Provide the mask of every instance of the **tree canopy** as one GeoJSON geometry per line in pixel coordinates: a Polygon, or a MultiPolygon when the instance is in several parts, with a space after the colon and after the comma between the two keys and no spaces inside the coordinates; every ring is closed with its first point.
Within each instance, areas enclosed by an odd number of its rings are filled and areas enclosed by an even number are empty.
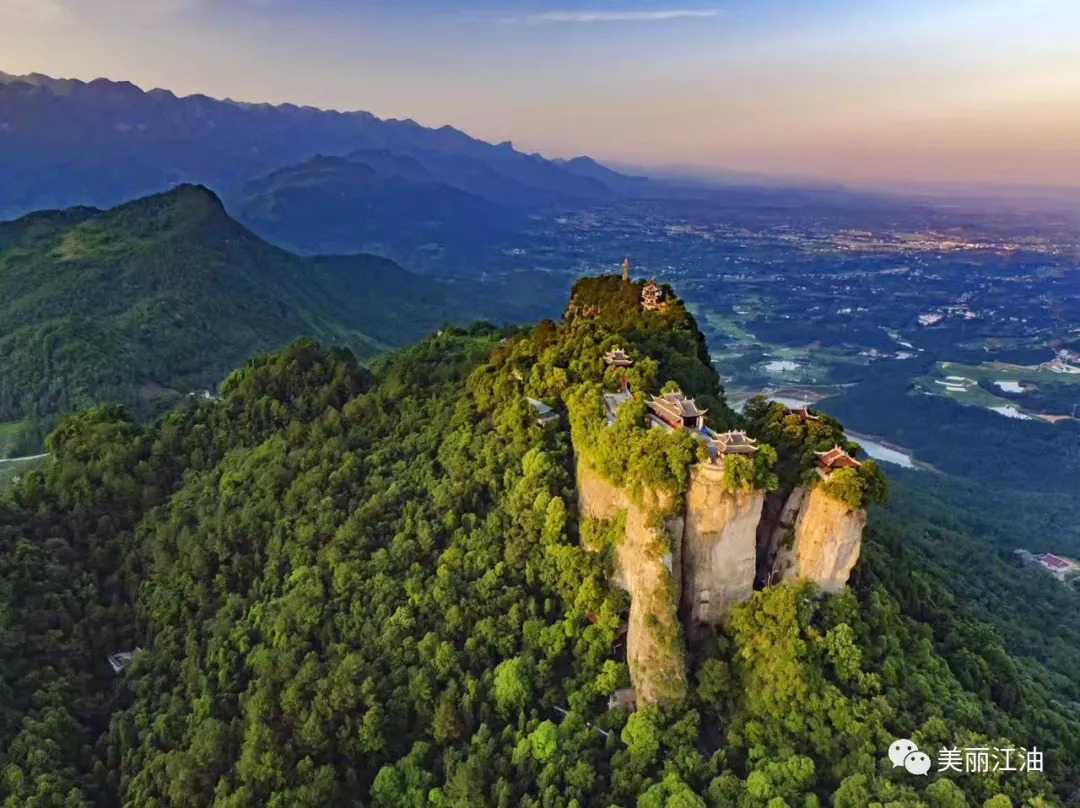
{"type": "MultiPolygon", "coordinates": [[[[1061,804],[1080,784],[1080,727],[1033,662],[1016,663],[995,627],[970,615],[948,613],[948,590],[924,576],[894,524],[873,524],[851,590],[823,597],[807,584],[761,590],[691,651],[692,686],[686,698],[666,708],[609,709],[609,697],[628,680],[621,648],[628,599],[610,584],[610,554],[585,548],[613,541],[618,527],[578,517],[572,456],[582,428],[609,474],[656,475],[649,482],[677,487],[696,456],[685,440],[638,424],[640,409],[626,404],[612,427],[596,426],[597,396],[617,382],[599,357],[617,342],[638,358],[636,384],[658,391],[678,345],[632,322],[622,331],[595,318],[577,317],[528,329],[451,328],[362,369],[351,354],[306,341],[248,363],[224,382],[221,401],[194,400],[149,425],[111,405],[66,418],[49,440],[51,459],[0,496],[0,632],[0,806],[19,806],[469,806],[695,808],[804,806],[1061,804]],[[943,744],[1041,747],[1047,754],[1046,773],[913,777],[893,770],[884,752],[894,737],[911,737],[929,750],[943,744]],[[605,465],[602,433],[642,444],[641,458],[605,465]],[[527,398],[549,402],[561,419],[541,424],[527,398]],[[138,650],[120,675],[112,671],[109,654],[138,650]]],[[[681,379],[688,393],[716,396],[718,419],[740,423],[702,369],[703,388],[681,379]]]]}

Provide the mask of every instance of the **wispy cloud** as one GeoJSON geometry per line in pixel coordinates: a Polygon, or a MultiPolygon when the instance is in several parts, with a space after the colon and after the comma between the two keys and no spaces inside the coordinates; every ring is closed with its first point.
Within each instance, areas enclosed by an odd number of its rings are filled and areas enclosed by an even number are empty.
{"type": "Polygon", "coordinates": [[[509,20],[515,22],[544,23],[595,23],[618,22],[651,22],[687,18],[710,18],[718,16],[720,12],[716,9],[666,9],[668,10],[608,11],[570,11],[538,13],[509,20]]]}

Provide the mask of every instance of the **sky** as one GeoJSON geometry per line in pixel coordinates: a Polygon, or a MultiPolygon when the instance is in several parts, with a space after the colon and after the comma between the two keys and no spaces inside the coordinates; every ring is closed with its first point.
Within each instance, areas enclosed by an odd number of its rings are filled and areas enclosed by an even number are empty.
{"type": "Polygon", "coordinates": [[[1080,186],[1080,0],[531,0],[0,0],[0,70],[10,73],[40,72],[59,77],[127,79],[139,85],[248,101],[290,102],[337,109],[366,109],[382,117],[411,118],[431,127],[450,124],[481,138],[552,156],[590,155],[598,159],[646,166],[679,166],[856,183],[973,182],[1080,186]]]}

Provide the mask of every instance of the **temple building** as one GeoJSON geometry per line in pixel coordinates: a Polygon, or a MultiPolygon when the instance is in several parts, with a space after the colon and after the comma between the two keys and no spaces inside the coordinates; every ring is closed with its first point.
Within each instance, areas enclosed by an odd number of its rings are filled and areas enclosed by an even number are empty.
{"type": "Polygon", "coordinates": [[[608,425],[614,425],[617,417],[618,410],[625,404],[632,400],[632,396],[625,384],[621,391],[614,393],[604,393],[605,406],[607,410],[608,425]]]}
{"type": "Polygon", "coordinates": [[[811,413],[807,405],[801,406],[803,407],[788,410],[788,414],[797,416],[804,421],[820,421],[820,417],[811,413]]]}
{"type": "Polygon", "coordinates": [[[1045,553],[1034,556],[1035,563],[1041,566],[1052,573],[1060,581],[1064,581],[1067,574],[1077,569],[1077,565],[1071,561],[1049,553],[1045,553]]]}
{"type": "Polygon", "coordinates": [[[642,291],[642,305],[645,310],[656,310],[661,308],[664,304],[662,289],[658,286],[653,277],[644,287],[642,291]]]}
{"type": "Polygon", "coordinates": [[[751,455],[757,452],[759,448],[756,439],[751,438],[743,431],[730,431],[715,436],[713,440],[719,455],[751,455]]]}
{"type": "Polygon", "coordinates": [[[707,409],[699,409],[693,399],[688,399],[680,391],[673,391],[660,396],[652,396],[651,400],[647,405],[654,417],[673,429],[686,428],[700,430],[704,425],[704,419],[707,409]]]}
{"type": "Polygon", "coordinates": [[[818,472],[823,478],[827,478],[832,472],[842,468],[857,468],[861,466],[861,463],[854,459],[843,449],[837,445],[832,449],[827,452],[816,452],[818,459],[818,472]]]}
{"type": "Polygon", "coordinates": [[[533,407],[536,415],[536,421],[538,425],[544,426],[559,419],[559,414],[551,407],[543,402],[532,398],[527,398],[528,403],[533,407]]]}
{"type": "Polygon", "coordinates": [[[137,646],[131,651],[118,651],[112,654],[108,655],[107,660],[115,674],[120,674],[131,662],[134,657],[143,650],[137,646]]]}
{"type": "Polygon", "coordinates": [[[630,266],[630,262],[628,256],[624,261],[622,265],[622,278],[624,282],[629,282],[630,278],[629,276],[630,266]]]}
{"type": "Polygon", "coordinates": [[[604,361],[610,366],[617,367],[630,367],[633,363],[633,359],[621,348],[616,348],[603,354],[604,361]]]}

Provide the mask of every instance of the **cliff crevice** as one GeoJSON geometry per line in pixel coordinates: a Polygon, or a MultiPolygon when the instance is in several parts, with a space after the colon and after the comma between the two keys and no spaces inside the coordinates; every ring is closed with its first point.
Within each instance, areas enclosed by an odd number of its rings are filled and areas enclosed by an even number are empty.
{"type": "Polygon", "coordinates": [[[682,572],[683,590],[682,607],[689,626],[720,624],[734,605],[748,599],[752,593],[756,569],[756,535],[765,499],[764,493],[734,493],[724,490],[721,470],[716,466],[698,465],[691,468],[691,483],[686,497],[685,524],[682,539],[683,568],[682,572]]]}
{"type": "Polygon", "coordinates": [[[687,684],[682,636],[677,610],[679,600],[681,517],[672,518],[662,525],[656,525],[656,515],[671,510],[672,502],[669,496],[645,491],[642,504],[635,503],[625,491],[602,478],[585,460],[579,457],[577,461],[577,482],[579,514],[612,521],[625,511],[625,533],[616,548],[613,582],[630,593],[631,601],[627,631],[627,660],[638,706],[671,703],[685,696],[687,684]]]}

